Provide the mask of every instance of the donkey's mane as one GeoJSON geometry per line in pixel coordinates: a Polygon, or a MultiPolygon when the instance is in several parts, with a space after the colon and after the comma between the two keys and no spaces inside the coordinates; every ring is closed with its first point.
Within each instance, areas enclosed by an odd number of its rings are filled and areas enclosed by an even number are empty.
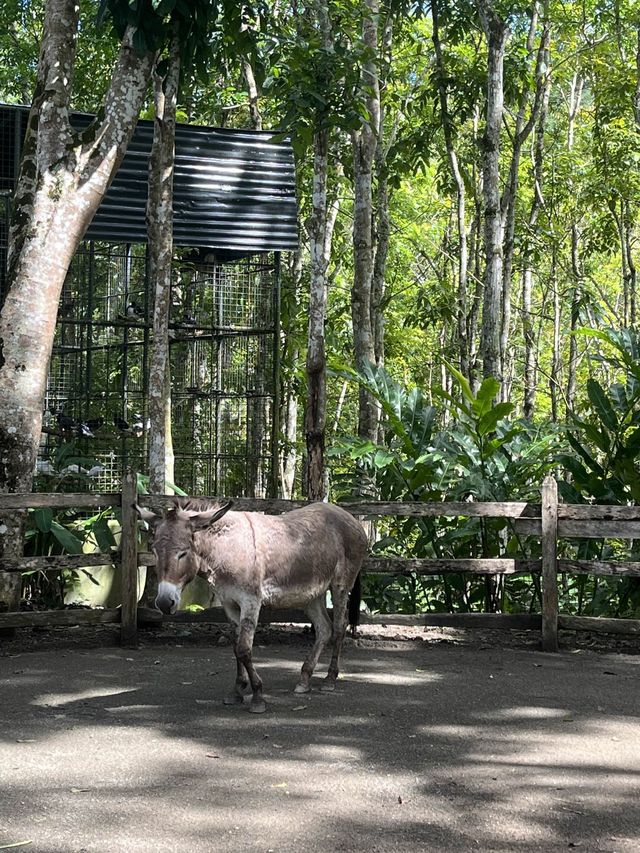
{"type": "Polygon", "coordinates": [[[220,505],[218,501],[201,498],[183,497],[178,497],[175,502],[173,509],[177,509],[188,510],[198,512],[204,512],[220,505]]]}

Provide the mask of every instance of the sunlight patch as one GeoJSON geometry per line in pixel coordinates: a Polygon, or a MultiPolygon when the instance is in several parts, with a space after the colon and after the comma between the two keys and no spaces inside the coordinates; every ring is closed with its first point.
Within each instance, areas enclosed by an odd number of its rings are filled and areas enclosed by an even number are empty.
{"type": "Polygon", "coordinates": [[[344,677],[345,681],[357,681],[375,684],[398,685],[414,685],[419,684],[434,683],[442,681],[442,676],[438,674],[424,671],[416,671],[415,674],[411,673],[398,674],[385,672],[378,673],[368,670],[359,673],[349,672],[344,672],[344,677]]]}
{"type": "Polygon", "coordinates": [[[93,699],[124,694],[138,691],[139,687],[115,687],[111,688],[107,687],[102,687],[67,693],[48,693],[34,699],[31,704],[41,707],[58,707],[89,699],[93,699]]]}
{"type": "Polygon", "coordinates": [[[497,719],[504,720],[559,719],[563,719],[570,713],[569,709],[535,706],[513,706],[515,707],[492,710],[489,712],[482,712],[475,715],[478,719],[484,719],[492,721],[497,719]]]}

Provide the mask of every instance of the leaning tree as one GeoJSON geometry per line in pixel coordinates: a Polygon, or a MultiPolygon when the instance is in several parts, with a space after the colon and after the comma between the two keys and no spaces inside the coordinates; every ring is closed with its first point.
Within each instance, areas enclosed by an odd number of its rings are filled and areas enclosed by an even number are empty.
{"type": "MultiPolygon", "coordinates": [[[[219,10],[238,22],[241,12],[230,3],[195,0],[187,5],[179,0],[100,0],[99,20],[110,23],[121,44],[111,79],[94,122],[83,131],[75,131],[70,119],[73,94],[73,78],[80,13],[76,0],[46,0],[36,84],[25,136],[10,229],[6,286],[0,312],[0,492],[30,492],[40,436],[44,397],[61,290],[73,256],[124,155],[147,95],[155,59],[174,31],[176,19],[181,19],[182,46],[188,61],[192,61],[198,43],[208,40],[211,22],[219,10]]],[[[4,515],[0,524],[0,555],[13,554],[20,548],[20,519],[4,515]]]]}

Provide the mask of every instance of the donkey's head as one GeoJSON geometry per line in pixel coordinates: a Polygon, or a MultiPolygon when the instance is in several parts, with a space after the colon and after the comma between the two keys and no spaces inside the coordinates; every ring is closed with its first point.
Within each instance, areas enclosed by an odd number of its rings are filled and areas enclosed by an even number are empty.
{"type": "Polygon", "coordinates": [[[213,526],[232,506],[232,501],[222,505],[215,505],[204,510],[185,508],[179,506],[170,510],[163,516],[137,505],[135,507],[140,517],[149,525],[152,535],[151,547],[156,557],[156,572],[158,580],[158,592],[155,602],[156,607],[166,614],[174,613],[178,607],[183,589],[197,574],[197,563],[194,553],[194,534],[213,526]]]}

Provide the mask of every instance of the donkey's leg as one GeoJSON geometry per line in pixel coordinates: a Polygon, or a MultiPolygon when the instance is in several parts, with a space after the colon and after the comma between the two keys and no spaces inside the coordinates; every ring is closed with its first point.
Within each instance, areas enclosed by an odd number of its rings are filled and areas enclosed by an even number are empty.
{"type": "MultiPolygon", "coordinates": [[[[238,660],[236,654],[237,671],[233,694],[232,693],[224,697],[223,702],[226,705],[242,704],[244,700],[244,696],[249,684],[248,676],[244,665],[238,660]]],[[[229,603],[225,603],[225,611],[230,621],[234,624],[236,633],[236,641],[235,646],[237,646],[240,628],[240,610],[235,604],[229,603]]]]}
{"type": "Polygon", "coordinates": [[[267,708],[262,696],[262,682],[252,662],[252,646],[257,623],[258,614],[260,609],[259,602],[256,607],[247,608],[243,607],[238,636],[238,640],[235,651],[238,664],[243,666],[247,672],[253,694],[249,710],[253,713],[263,713],[267,708]]]}
{"type": "Polygon", "coordinates": [[[333,691],[339,674],[339,664],[341,651],[347,626],[347,606],[349,590],[341,586],[332,585],[331,589],[333,610],[332,653],[327,676],[321,687],[321,691],[333,691]]]}
{"type": "Polygon", "coordinates": [[[234,692],[224,697],[223,702],[226,705],[242,704],[244,701],[244,697],[248,691],[250,684],[247,672],[243,664],[236,657],[237,671],[234,687],[234,692]]]}
{"type": "Polygon", "coordinates": [[[324,594],[308,604],[305,609],[311,620],[315,630],[315,641],[311,651],[303,663],[299,682],[294,689],[294,693],[306,693],[310,691],[310,680],[323,649],[330,637],[332,629],[325,605],[325,596],[324,594]]]}

